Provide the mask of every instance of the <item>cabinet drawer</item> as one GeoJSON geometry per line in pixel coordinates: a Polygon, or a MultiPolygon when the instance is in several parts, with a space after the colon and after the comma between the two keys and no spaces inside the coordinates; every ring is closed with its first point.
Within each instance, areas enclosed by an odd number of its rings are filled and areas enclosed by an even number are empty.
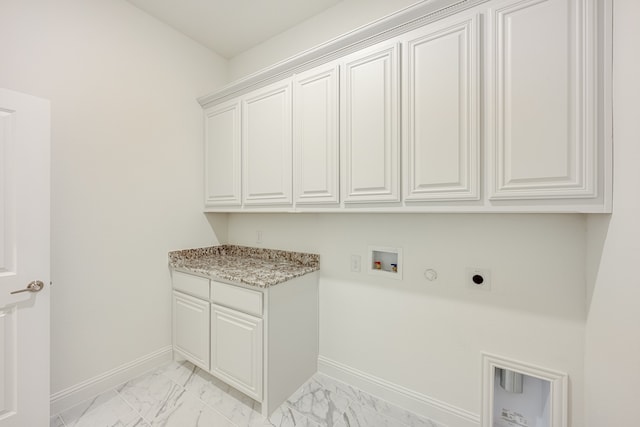
{"type": "Polygon", "coordinates": [[[237,286],[211,281],[211,300],[217,304],[236,309],[246,313],[258,316],[262,316],[262,293],[258,291],[254,291],[237,286]]]}
{"type": "Polygon", "coordinates": [[[209,279],[197,276],[173,271],[173,289],[204,299],[209,299],[209,279]]]}

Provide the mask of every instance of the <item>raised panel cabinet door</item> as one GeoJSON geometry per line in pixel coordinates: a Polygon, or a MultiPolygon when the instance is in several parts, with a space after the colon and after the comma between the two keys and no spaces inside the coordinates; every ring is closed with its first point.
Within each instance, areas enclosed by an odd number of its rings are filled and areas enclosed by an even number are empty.
{"type": "Polygon", "coordinates": [[[245,205],[279,205],[292,203],[292,144],[291,81],[289,79],[252,92],[244,97],[242,101],[242,132],[243,162],[243,196],[245,205]]]}
{"type": "Polygon", "coordinates": [[[209,370],[210,332],[209,328],[210,306],[209,302],[202,300],[174,291],[173,294],[173,342],[174,350],[180,353],[191,362],[206,370],[209,370]]]}
{"type": "Polygon", "coordinates": [[[294,191],[296,204],[337,204],[339,200],[339,124],[338,65],[330,64],[295,76],[293,86],[294,102],[293,106],[294,164],[294,191]]]}
{"type": "Polygon", "coordinates": [[[263,343],[263,323],[262,319],[220,306],[211,304],[211,373],[258,401],[262,401],[263,389],[263,359],[262,355],[263,343]]]}
{"type": "Polygon", "coordinates": [[[403,138],[405,201],[472,200],[479,200],[479,144],[480,140],[479,75],[479,18],[475,16],[465,18],[457,17],[436,23],[409,33],[403,37],[403,138]]]}
{"type": "Polygon", "coordinates": [[[340,87],[341,109],[341,135],[344,191],[343,198],[345,203],[397,202],[400,200],[399,171],[399,44],[394,42],[372,47],[347,57],[341,65],[341,82],[340,87]]]}
{"type": "Polygon", "coordinates": [[[489,165],[491,170],[490,199],[523,199],[592,198],[597,196],[597,116],[596,99],[597,93],[596,41],[597,31],[594,16],[597,7],[596,0],[530,0],[500,3],[489,11],[490,78],[489,83],[489,165]]]}
{"type": "Polygon", "coordinates": [[[239,206],[241,202],[241,143],[240,134],[241,130],[240,103],[238,99],[230,102],[205,109],[205,207],[224,206],[239,206]]]}

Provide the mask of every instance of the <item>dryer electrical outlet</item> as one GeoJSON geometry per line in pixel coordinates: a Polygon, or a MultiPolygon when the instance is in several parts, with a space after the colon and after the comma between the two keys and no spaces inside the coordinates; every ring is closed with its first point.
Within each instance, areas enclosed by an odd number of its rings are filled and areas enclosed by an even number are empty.
{"type": "Polygon", "coordinates": [[[489,291],[491,290],[491,270],[486,268],[482,268],[466,267],[466,283],[469,288],[480,290],[489,291]]]}

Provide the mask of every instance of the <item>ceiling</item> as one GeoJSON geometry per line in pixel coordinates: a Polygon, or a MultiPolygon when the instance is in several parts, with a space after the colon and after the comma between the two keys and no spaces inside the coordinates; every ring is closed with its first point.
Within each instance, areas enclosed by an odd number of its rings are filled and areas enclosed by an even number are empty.
{"type": "Polygon", "coordinates": [[[292,27],[343,0],[126,0],[137,7],[228,59],[292,27]]]}

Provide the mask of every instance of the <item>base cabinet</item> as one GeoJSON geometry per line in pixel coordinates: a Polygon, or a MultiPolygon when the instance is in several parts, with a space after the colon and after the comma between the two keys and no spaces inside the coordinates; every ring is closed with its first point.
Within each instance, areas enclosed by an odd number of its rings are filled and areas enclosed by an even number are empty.
{"type": "Polygon", "coordinates": [[[263,334],[263,323],[262,319],[220,306],[212,303],[211,308],[211,367],[210,372],[256,400],[261,400],[263,394],[262,383],[263,371],[262,366],[263,334]]]}
{"type": "Polygon", "coordinates": [[[173,271],[173,344],[174,354],[191,362],[260,403],[263,416],[268,416],[317,371],[318,345],[318,275],[314,272],[265,289],[221,282],[190,274],[173,271]]]}

